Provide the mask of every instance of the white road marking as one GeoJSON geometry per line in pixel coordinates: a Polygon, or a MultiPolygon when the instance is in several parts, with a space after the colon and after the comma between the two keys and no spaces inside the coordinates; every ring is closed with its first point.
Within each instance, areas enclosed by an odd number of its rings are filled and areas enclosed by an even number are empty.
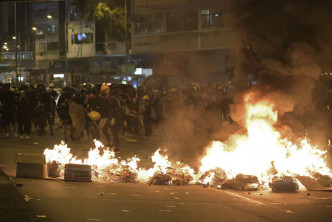
{"type": "Polygon", "coordinates": [[[260,205],[261,205],[265,204],[263,203],[262,202],[251,199],[237,194],[235,193],[229,192],[225,192],[233,196],[240,198],[249,202],[252,203],[260,205]]]}
{"type": "Polygon", "coordinates": [[[158,212],[171,212],[171,210],[158,210],[158,212]]]}

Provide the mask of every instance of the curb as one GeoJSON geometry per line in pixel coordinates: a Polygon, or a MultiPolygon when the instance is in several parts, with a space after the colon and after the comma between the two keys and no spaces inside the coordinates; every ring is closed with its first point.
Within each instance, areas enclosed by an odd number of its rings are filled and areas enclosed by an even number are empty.
{"type": "Polygon", "coordinates": [[[23,195],[21,195],[4,171],[0,167],[0,221],[27,222],[34,222],[39,221],[35,214],[30,207],[25,201],[23,195]]]}

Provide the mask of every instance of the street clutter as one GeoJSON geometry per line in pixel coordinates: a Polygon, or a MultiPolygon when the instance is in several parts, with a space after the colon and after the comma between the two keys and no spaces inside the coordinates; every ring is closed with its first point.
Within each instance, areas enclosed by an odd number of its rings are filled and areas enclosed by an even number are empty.
{"type": "Polygon", "coordinates": [[[18,153],[16,157],[17,168],[16,173],[16,177],[21,178],[31,178],[42,179],[46,177],[47,177],[47,169],[44,155],[42,154],[26,154],[18,153]]]}
{"type": "Polygon", "coordinates": [[[66,164],[65,167],[64,180],[67,181],[80,181],[91,182],[91,167],[90,165],[78,164],[66,164]]]}

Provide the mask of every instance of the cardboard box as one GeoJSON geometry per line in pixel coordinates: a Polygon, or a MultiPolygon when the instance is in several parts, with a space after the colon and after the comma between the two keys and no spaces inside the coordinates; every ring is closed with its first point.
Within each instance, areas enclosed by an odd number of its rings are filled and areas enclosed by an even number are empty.
{"type": "Polygon", "coordinates": [[[91,167],[90,165],[78,164],[65,164],[64,180],[69,181],[82,181],[91,182],[91,167]]]}
{"type": "Polygon", "coordinates": [[[46,177],[47,177],[47,169],[46,165],[45,156],[42,154],[26,154],[18,153],[16,157],[17,168],[16,171],[16,177],[19,178],[29,178],[42,179],[46,177]]]}

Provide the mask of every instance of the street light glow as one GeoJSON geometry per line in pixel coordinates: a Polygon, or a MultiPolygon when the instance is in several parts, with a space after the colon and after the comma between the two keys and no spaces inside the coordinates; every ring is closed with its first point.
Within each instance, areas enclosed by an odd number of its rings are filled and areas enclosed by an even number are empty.
{"type": "Polygon", "coordinates": [[[36,31],[38,29],[36,27],[32,27],[32,30],[36,31]]]}
{"type": "Polygon", "coordinates": [[[7,42],[4,42],[4,45],[7,45],[7,42]]]}
{"type": "Polygon", "coordinates": [[[52,19],[52,15],[47,15],[48,20],[49,19],[52,19]]]}
{"type": "Polygon", "coordinates": [[[11,38],[15,40],[16,38],[16,36],[14,36],[11,38]]]}

